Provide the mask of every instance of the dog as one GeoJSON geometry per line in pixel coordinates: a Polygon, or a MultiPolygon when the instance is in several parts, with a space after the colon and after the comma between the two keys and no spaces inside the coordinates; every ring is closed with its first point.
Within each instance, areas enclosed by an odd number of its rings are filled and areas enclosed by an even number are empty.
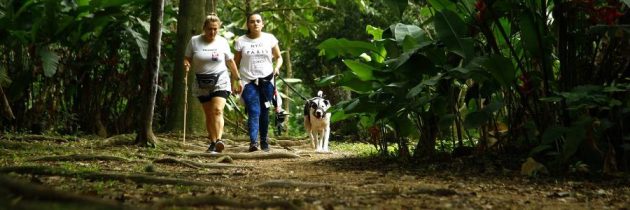
{"type": "Polygon", "coordinates": [[[330,102],[323,98],[323,92],[318,90],[317,96],[310,99],[306,101],[304,108],[304,125],[305,129],[311,140],[312,145],[317,151],[322,152],[329,152],[328,145],[330,133],[330,121],[331,113],[326,112],[330,107],[330,102]]]}

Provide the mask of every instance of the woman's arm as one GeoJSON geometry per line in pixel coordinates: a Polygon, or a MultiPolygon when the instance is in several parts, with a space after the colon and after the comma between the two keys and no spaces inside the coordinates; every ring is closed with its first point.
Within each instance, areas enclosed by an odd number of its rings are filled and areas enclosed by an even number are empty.
{"type": "Polygon", "coordinates": [[[234,56],[234,59],[230,62],[228,62],[228,68],[232,68],[230,67],[232,64],[236,73],[232,75],[238,75],[238,77],[239,79],[234,82],[236,83],[232,85],[233,87],[233,92],[236,94],[241,94],[243,89],[243,85],[241,84],[240,77],[240,72],[238,72],[238,69],[240,65],[240,62],[242,58],[242,53],[239,51],[237,51],[234,56]]]}
{"type": "Polygon", "coordinates": [[[273,72],[275,76],[279,75],[280,71],[280,69],[283,63],[283,59],[278,45],[275,45],[272,49],[273,60],[275,61],[274,72],[273,72]]]}
{"type": "Polygon", "coordinates": [[[226,62],[228,69],[229,69],[231,74],[232,88],[232,92],[236,94],[240,94],[242,90],[240,83],[240,76],[236,65],[234,60],[232,59],[233,60],[229,60],[226,62]]]}
{"type": "Polygon", "coordinates": [[[240,62],[242,58],[242,53],[239,51],[237,51],[234,56],[234,61],[237,68],[237,70],[240,66],[240,62]]]}

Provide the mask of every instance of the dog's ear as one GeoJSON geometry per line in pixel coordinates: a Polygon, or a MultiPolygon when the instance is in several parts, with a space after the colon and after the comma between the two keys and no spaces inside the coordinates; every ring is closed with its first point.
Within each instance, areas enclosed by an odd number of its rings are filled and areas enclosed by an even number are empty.
{"type": "Polygon", "coordinates": [[[330,106],[330,104],[329,100],[324,100],[324,102],[326,106],[330,106]]]}
{"type": "Polygon", "coordinates": [[[317,93],[318,98],[319,97],[323,97],[323,91],[319,90],[317,93]]]}

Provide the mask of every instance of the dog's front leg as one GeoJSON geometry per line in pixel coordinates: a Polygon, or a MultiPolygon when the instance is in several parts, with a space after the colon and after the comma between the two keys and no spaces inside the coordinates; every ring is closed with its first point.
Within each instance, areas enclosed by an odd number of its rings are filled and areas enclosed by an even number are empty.
{"type": "Polygon", "coordinates": [[[315,133],[316,145],[316,151],[322,151],[322,141],[321,139],[323,135],[322,134],[320,130],[318,130],[313,133],[315,133]]]}
{"type": "Polygon", "coordinates": [[[310,119],[311,118],[307,115],[305,115],[304,118],[304,126],[309,138],[310,138],[312,147],[314,149],[316,149],[316,140],[313,134],[314,131],[313,130],[312,125],[310,119]]]}
{"type": "Polygon", "coordinates": [[[323,138],[323,151],[327,152],[329,151],[328,146],[329,142],[330,130],[330,126],[326,126],[324,129],[323,138]]]}
{"type": "Polygon", "coordinates": [[[317,149],[317,138],[316,131],[312,130],[308,132],[309,134],[309,136],[311,140],[311,144],[313,148],[313,149],[317,149]]]}

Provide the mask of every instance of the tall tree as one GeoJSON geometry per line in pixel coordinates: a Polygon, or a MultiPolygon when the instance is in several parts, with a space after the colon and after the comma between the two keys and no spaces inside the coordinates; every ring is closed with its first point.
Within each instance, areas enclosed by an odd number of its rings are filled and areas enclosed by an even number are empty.
{"type": "Polygon", "coordinates": [[[217,13],[217,0],[206,0],[206,11],[209,13],[217,13]]]}
{"type": "MultiPolygon", "coordinates": [[[[169,108],[170,112],[168,116],[168,124],[165,130],[172,131],[183,131],[183,122],[184,98],[186,94],[191,95],[192,88],[188,88],[189,92],[185,93],[184,77],[188,76],[188,81],[193,81],[191,75],[186,75],[183,64],[184,51],[192,35],[200,34],[202,30],[202,24],[206,15],[206,0],[190,0],[186,1],[180,1],[179,6],[179,11],[176,42],[175,63],[173,73],[173,79],[171,93],[170,93],[172,100],[169,108]]],[[[202,110],[198,108],[201,106],[197,100],[187,100],[192,103],[187,103],[187,133],[195,134],[196,133],[205,132],[205,124],[202,110]]],[[[192,84],[186,84],[190,86],[192,84]]]]}
{"type": "Polygon", "coordinates": [[[153,0],[152,4],[149,41],[148,44],[147,63],[147,67],[144,74],[144,78],[141,92],[143,93],[144,99],[142,114],[139,120],[138,134],[136,140],[137,145],[148,146],[154,147],[156,143],[156,138],[153,132],[152,126],[153,116],[158,85],[158,73],[160,65],[160,55],[163,17],[164,5],[164,0],[153,0]]]}

